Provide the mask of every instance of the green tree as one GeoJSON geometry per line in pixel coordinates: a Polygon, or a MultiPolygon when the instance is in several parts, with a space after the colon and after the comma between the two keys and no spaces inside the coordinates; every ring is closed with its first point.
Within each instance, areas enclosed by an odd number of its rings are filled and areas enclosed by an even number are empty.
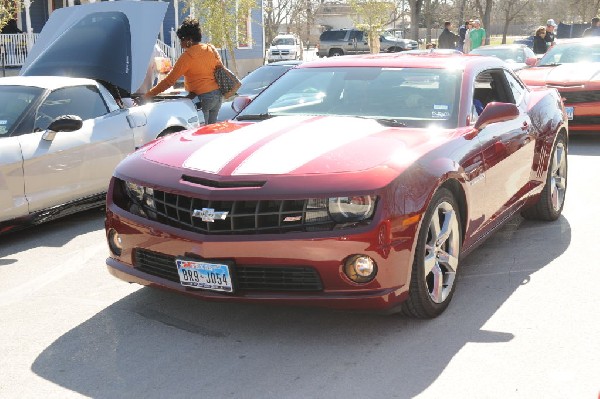
{"type": "Polygon", "coordinates": [[[18,12],[21,8],[22,2],[21,0],[0,0],[0,30],[12,19],[16,16],[18,12]]]}
{"type": "Polygon", "coordinates": [[[357,28],[368,33],[369,46],[371,53],[379,53],[380,49],[380,43],[379,38],[386,25],[389,24],[394,14],[395,6],[394,2],[377,0],[349,0],[349,4],[354,12],[353,19],[357,28]]]}
{"type": "Polygon", "coordinates": [[[233,72],[238,73],[234,49],[238,47],[238,44],[250,44],[249,20],[252,8],[256,7],[256,0],[184,0],[188,9],[193,9],[196,16],[199,19],[204,37],[208,36],[211,43],[217,47],[227,49],[228,53],[231,58],[233,72]]]}

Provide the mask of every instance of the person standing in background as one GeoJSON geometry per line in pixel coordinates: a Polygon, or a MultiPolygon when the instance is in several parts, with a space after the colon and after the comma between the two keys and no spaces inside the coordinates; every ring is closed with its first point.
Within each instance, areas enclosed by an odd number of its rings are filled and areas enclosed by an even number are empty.
{"type": "Polygon", "coordinates": [[[472,26],[472,22],[470,21],[465,21],[464,25],[459,28],[459,43],[456,49],[464,53],[468,53],[470,49],[470,43],[469,32],[472,26]]]}
{"type": "Polygon", "coordinates": [[[557,25],[553,19],[549,19],[547,20],[546,31],[545,39],[548,48],[555,44],[555,30],[557,26],[557,25]]]}
{"type": "Polygon", "coordinates": [[[444,25],[444,29],[440,35],[438,39],[438,48],[443,49],[455,49],[459,40],[459,36],[452,32],[450,30],[452,26],[451,22],[445,21],[444,25]]]}
{"type": "Polygon", "coordinates": [[[545,54],[547,50],[548,47],[546,41],[545,42],[546,28],[543,26],[541,26],[536,29],[534,38],[533,43],[533,51],[536,55],[539,54],[545,54]]]}
{"type": "Polygon", "coordinates": [[[473,29],[469,32],[469,36],[471,43],[470,51],[472,50],[484,45],[485,45],[486,32],[484,28],[482,28],[480,20],[476,19],[473,22],[473,29]]]}

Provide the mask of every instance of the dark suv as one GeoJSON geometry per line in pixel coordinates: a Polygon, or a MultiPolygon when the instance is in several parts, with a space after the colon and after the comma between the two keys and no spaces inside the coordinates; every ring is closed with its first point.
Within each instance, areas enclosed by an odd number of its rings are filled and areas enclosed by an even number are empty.
{"type": "MultiPolygon", "coordinates": [[[[318,57],[327,57],[354,54],[369,53],[368,37],[366,32],[355,29],[338,29],[334,30],[329,30],[322,33],[319,40],[318,57]]],[[[380,35],[381,52],[396,52],[417,49],[419,44],[416,41],[407,39],[397,38],[389,34],[380,35]]]]}

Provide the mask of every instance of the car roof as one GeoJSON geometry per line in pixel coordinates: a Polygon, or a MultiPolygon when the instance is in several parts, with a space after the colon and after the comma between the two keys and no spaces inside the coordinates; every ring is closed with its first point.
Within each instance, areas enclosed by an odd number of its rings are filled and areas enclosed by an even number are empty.
{"type": "Polygon", "coordinates": [[[95,80],[84,78],[76,78],[56,76],[15,76],[11,77],[6,77],[0,78],[0,85],[7,86],[25,86],[36,87],[51,90],[67,86],[96,85],[95,80]]]}
{"type": "Polygon", "coordinates": [[[475,55],[472,56],[453,53],[452,54],[442,53],[424,53],[408,54],[402,52],[398,53],[386,53],[374,54],[352,55],[319,59],[301,64],[297,68],[301,69],[308,68],[333,67],[394,67],[448,69],[465,69],[470,66],[507,67],[505,62],[496,57],[475,55]]]}

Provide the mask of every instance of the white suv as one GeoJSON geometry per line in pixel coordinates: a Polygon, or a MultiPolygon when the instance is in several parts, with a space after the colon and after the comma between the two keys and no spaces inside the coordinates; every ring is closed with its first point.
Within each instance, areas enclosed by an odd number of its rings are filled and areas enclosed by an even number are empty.
{"type": "Polygon", "coordinates": [[[292,34],[278,34],[273,40],[269,48],[267,58],[268,62],[272,62],[286,60],[301,60],[303,55],[303,50],[302,41],[296,36],[292,34]]]}

